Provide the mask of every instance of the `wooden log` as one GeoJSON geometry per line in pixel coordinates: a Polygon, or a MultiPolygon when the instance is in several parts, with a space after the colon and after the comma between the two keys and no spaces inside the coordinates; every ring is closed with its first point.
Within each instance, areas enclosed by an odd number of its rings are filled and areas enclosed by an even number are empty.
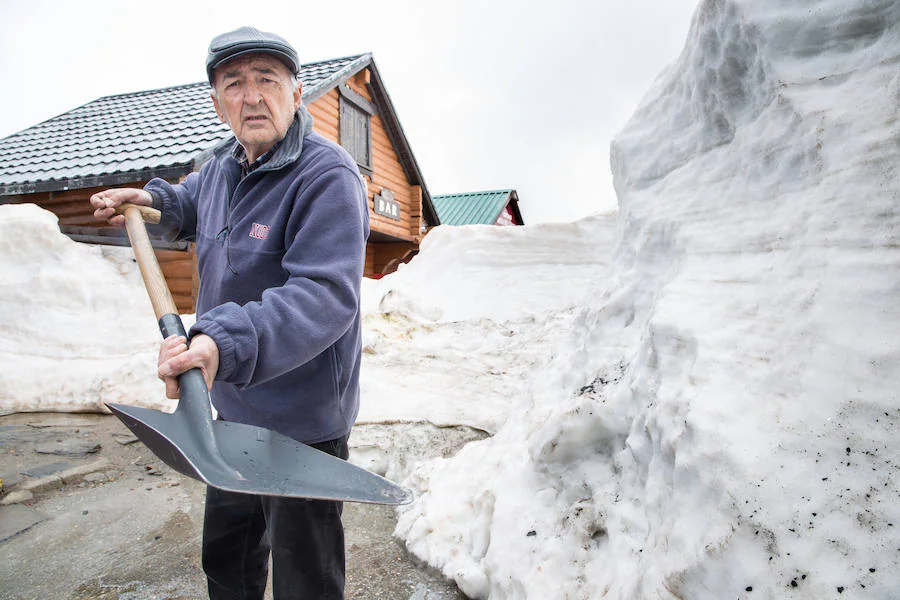
{"type": "Polygon", "coordinates": [[[398,156],[393,147],[373,142],[374,163],[383,169],[395,171],[403,175],[403,178],[406,179],[406,171],[403,167],[398,156]]]}
{"type": "Polygon", "coordinates": [[[339,131],[339,125],[336,119],[332,119],[328,116],[324,116],[319,114],[310,113],[313,118],[314,122],[314,128],[326,127],[335,131],[339,131]]]}
{"type": "Polygon", "coordinates": [[[180,261],[189,259],[189,252],[178,250],[156,250],[157,259],[161,263],[169,261],[180,261]]]}
{"type": "Polygon", "coordinates": [[[377,145],[378,147],[391,150],[390,153],[396,155],[396,151],[392,141],[386,134],[375,129],[372,133],[372,137],[373,145],[377,145]]]}
{"type": "Polygon", "coordinates": [[[411,200],[410,215],[410,235],[415,237],[421,234],[422,220],[422,205],[423,199],[421,185],[410,186],[410,191],[412,196],[411,200]]]}
{"type": "Polygon", "coordinates": [[[405,240],[410,238],[407,224],[402,221],[397,221],[374,213],[370,218],[370,228],[374,231],[378,231],[399,237],[400,239],[405,240]]]}
{"type": "Polygon", "coordinates": [[[316,125],[323,122],[337,128],[339,125],[339,114],[333,111],[320,109],[318,110],[310,110],[310,113],[313,117],[316,125]]]}
{"type": "Polygon", "coordinates": [[[313,127],[317,133],[338,144],[339,134],[338,130],[326,124],[318,123],[313,127]]]}
{"type": "Polygon", "coordinates": [[[392,171],[384,170],[374,170],[373,182],[379,192],[381,188],[387,188],[394,192],[396,198],[408,202],[410,195],[409,189],[410,185],[401,174],[392,171]]]}
{"type": "Polygon", "coordinates": [[[335,124],[323,119],[324,120],[318,120],[314,122],[314,129],[319,132],[326,132],[330,136],[332,136],[336,139],[338,139],[340,135],[340,128],[335,124]]]}
{"type": "Polygon", "coordinates": [[[42,193],[17,195],[4,197],[4,201],[8,203],[22,204],[29,203],[41,205],[45,204],[51,201],[50,193],[46,192],[42,192],[42,193]]]}
{"type": "MultiPolygon", "coordinates": [[[[381,164],[376,164],[373,170],[375,182],[379,185],[391,188],[393,191],[408,190],[410,183],[403,172],[395,168],[391,168],[381,164]]],[[[409,192],[401,192],[407,194],[409,192]]]]}
{"type": "Polygon", "coordinates": [[[390,189],[398,200],[407,201],[411,198],[410,187],[409,183],[404,180],[399,178],[396,172],[381,170],[375,170],[373,178],[373,188],[377,194],[384,188],[390,189]]]}
{"type": "Polygon", "coordinates": [[[403,226],[402,222],[398,222],[379,215],[372,215],[370,222],[370,229],[399,239],[412,241],[412,237],[409,234],[407,228],[403,226]]]}
{"type": "Polygon", "coordinates": [[[172,294],[177,308],[180,314],[191,314],[195,312],[194,301],[193,297],[189,295],[172,294]]]}
{"type": "Polygon", "coordinates": [[[166,278],[167,284],[172,294],[176,294],[189,296],[193,293],[192,282],[190,279],[178,278],[166,278]]]}
{"type": "Polygon", "coordinates": [[[367,275],[371,275],[374,271],[374,267],[375,249],[377,246],[376,244],[368,243],[366,247],[365,261],[364,272],[367,275]]]}
{"type": "Polygon", "coordinates": [[[97,224],[97,221],[91,216],[83,215],[85,216],[63,217],[59,217],[59,226],[79,226],[83,227],[97,224]]]}
{"type": "Polygon", "coordinates": [[[90,205],[86,199],[84,201],[76,203],[70,201],[56,206],[45,206],[55,214],[60,217],[83,216],[88,216],[92,217],[94,209],[92,205],[90,205]]]}
{"type": "Polygon", "coordinates": [[[380,159],[386,163],[395,164],[398,169],[402,171],[402,167],[400,164],[399,158],[393,146],[387,141],[382,141],[374,137],[373,136],[372,145],[376,160],[380,159]]]}
{"type": "Polygon", "coordinates": [[[336,107],[339,105],[339,93],[337,89],[333,88],[326,93],[315,100],[311,105],[316,105],[318,104],[331,106],[336,107]]]}
{"type": "Polygon", "coordinates": [[[193,260],[189,257],[180,261],[169,261],[162,264],[164,273],[167,279],[173,279],[178,278],[192,280],[194,275],[195,270],[193,260]]]}

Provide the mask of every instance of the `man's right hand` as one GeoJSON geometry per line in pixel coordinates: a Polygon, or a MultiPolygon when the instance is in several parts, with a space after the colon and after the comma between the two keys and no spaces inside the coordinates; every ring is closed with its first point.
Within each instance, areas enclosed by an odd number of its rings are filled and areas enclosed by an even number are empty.
{"type": "Polygon", "coordinates": [[[166,396],[171,399],[178,399],[180,395],[178,376],[192,368],[200,368],[209,391],[212,386],[218,371],[220,357],[218,346],[212,338],[204,334],[198,334],[193,337],[189,348],[185,337],[176,335],[170,336],[164,340],[160,347],[158,362],[158,377],[166,384],[166,396]]]}
{"type": "Polygon", "coordinates": [[[125,220],[123,215],[116,215],[115,209],[122,204],[128,203],[146,206],[152,206],[152,196],[146,190],[135,188],[121,188],[106,190],[95,194],[90,197],[90,203],[95,209],[93,214],[95,219],[107,221],[111,225],[117,227],[124,227],[125,220]]]}

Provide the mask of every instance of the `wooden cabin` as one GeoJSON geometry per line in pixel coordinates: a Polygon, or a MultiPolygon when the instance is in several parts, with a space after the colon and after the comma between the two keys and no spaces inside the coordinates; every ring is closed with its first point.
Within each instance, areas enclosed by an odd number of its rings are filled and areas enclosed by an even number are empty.
{"type": "Polygon", "coordinates": [[[518,195],[515,189],[489,191],[439,195],[433,196],[433,202],[441,223],[447,225],[468,225],[477,224],[503,226],[520,226],[525,224],[520,211],[518,195]]]}
{"type": "MultiPolygon", "coordinates": [[[[230,129],[219,121],[209,96],[209,85],[205,82],[162,89],[104,97],[8,137],[0,140],[0,203],[34,203],[58,215],[61,231],[79,242],[124,245],[128,243],[123,230],[99,226],[93,218],[88,198],[96,192],[112,187],[141,187],[156,176],[177,183],[208,160],[215,146],[232,136],[230,129]]],[[[365,275],[379,274],[391,260],[414,254],[426,231],[440,222],[421,173],[371,54],[365,54],[302,65],[299,77],[303,84],[303,101],[314,118],[314,128],[320,134],[342,145],[356,160],[368,187],[371,232],[367,245],[365,275]]],[[[181,313],[193,312],[197,292],[196,255],[193,244],[154,242],[156,252],[181,313]]]]}

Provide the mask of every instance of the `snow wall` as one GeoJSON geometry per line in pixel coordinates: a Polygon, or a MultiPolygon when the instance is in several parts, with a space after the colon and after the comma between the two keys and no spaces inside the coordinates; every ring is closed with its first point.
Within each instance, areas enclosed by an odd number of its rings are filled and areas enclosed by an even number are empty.
{"type": "Polygon", "coordinates": [[[161,337],[131,249],[78,244],[60,233],[57,216],[32,204],[0,206],[0,391],[0,411],[104,412],[106,402],[133,404],[166,411],[174,409],[174,402],[166,400],[163,385],[156,377],[156,360],[161,337]]]}
{"type": "Polygon", "coordinates": [[[894,0],[705,0],[697,8],[683,54],[659,78],[612,145],[612,166],[620,204],[616,247],[610,268],[597,273],[598,287],[571,322],[569,334],[546,350],[547,361],[529,394],[492,438],[467,445],[455,458],[428,463],[409,480],[421,494],[402,514],[397,531],[413,552],[451,577],[472,597],[497,599],[890,598],[900,597],[900,490],[897,485],[900,363],[900,180],[900,4],[894,0]]]}

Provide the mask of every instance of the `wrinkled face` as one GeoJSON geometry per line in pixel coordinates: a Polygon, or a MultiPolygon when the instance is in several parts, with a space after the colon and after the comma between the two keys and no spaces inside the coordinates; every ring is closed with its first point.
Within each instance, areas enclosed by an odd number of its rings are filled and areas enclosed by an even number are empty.
{"type": "Polygon", "coordinates": [[[230,127],[252,163],[284,137],[301,102],[301,85],[294,86],[291,72],[281,61],[267,54],[249,54],[235,59],[215,68],[213,102],[220,119],[230,127]]]}

